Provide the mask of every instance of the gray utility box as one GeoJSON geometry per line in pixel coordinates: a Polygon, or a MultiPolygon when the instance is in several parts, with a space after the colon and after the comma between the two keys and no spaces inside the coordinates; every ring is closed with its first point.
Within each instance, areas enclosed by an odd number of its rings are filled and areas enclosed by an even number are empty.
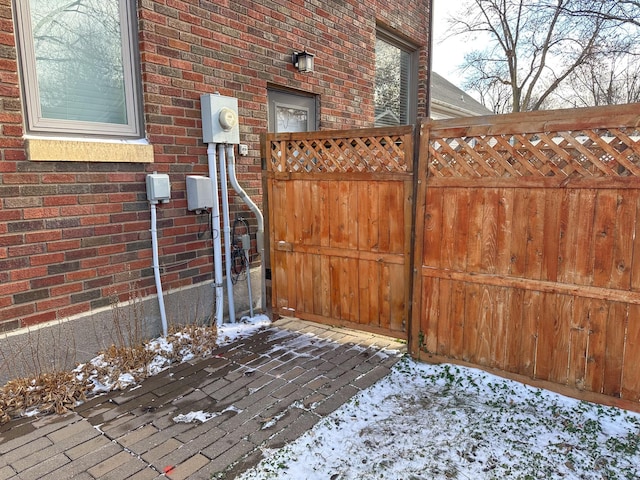
{"type": "Polygon", "coordinates": [[[194,175],[186,175],[187,207],[189,211],[202,211],[207,209],[213,207],[213,197],[211,180],[209,177],[194,175]]]}
{"type": "Polygon", "coordinates": [[[201,108],[203,136],[204,143],[229,144],[239,144],[240,142],[238,115],[238,98],[222,96],[218,94],[203,94],[201,97],[201,108]]]}

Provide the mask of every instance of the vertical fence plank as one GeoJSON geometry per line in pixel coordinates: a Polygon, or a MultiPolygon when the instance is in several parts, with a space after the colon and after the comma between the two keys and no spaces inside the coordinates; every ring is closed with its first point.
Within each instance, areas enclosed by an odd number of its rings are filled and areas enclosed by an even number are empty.
{"type": "Polygon", "coordinates": [[[631,263],[631,278],[630,280],[631,284],[630,289],[636,292],[640,292],[640,229],[637,224],[640,223],[640,190],[636,191],[635,203],[636,221],[633,227],[632,234],[633,241],[632,248],[633,255],[631,263]]]}
{"type": "Polygon", "coordinates": [[[376,192],[377,186],[377,182],[358,182],[356,186],[358,194],[358,217],[360,221],[358,223],[358,249],[368,251],[377,247],[377,227],[378,223],[377,214],[377,207],[378,205],[376,192]]]}
{"type": "Polygon", "coordinates": [[[342,319],[341,302],[341,276],[340,259],[332,256],[328,256],[330,271],[330,317],[336,319],[342,319]]]}
{"type": "Polygon", "coordinates": [[[509,321],[506,327],[506,336],[509,340],[505,349],[505,370],[509,372],[514,372],[521,373],[522,355],[523,350],[522,345],[524,338],[523,331],[525,303],[525,291],[522,289],[509,289],[509,294],[507,295],[508,307],[508,315],[509,321]]]}
{"type": "Polygon", "coordinates": [[[606,348],[604,357],[604,370],[603,393],[612,396],[619,397],[621,393],[621,389],[623,366],[623,358],[625,347],[624,343],[627,332],[628,310],[627,304],[620,302],[612,302],[610,305],[606,328],[606,348]]]}
{"type": "Polygon", "coordinates": [[[607,301],[598,299],[591,299],[589,307],[589,332],[587,348],[587,363],[585,371],[585,388],[590,391],[601,393],[603,392],[604,374],[604,354],[606,347],[606,329],[609,313],[609,305],[607,301]]]}
{"type": "Polygon", "coordinates": [[[613,238],[611,276],[607,287],[611,288],[627,290],[631,288],[631,268],[633,253],[633,239],[635,232],[636,218],[637,191],[617,191],[616,206],[617,204],[614,239],[613,238]]]}
{"type": "Polygon", "coordinates": [[[580,192],[578,210],[573,212],[578,221],[575,227],[577,229],[576,250],[576,256],[575,269],[573,273],[573,283],[583,285],[590,285],[593,283],[594,261],[594,219],[596,208],[596,190],[592,189],[582,190],[580,192]]]}
{"type": "Polygon", "coordinates": [[[594,220],[594,266],[593,285],[601,287],[608,286],[612,276],[613,256],[613,249],[615,237],[615,224],[617,205],[617,195],[615,191],[607,190],[600,190],[597,195],[597,199],[596,210],[594,220]]]}
{"type": "Polygon", "coordinates": [[[514,210],[514,189],[505,189],[500,190],[498,196],[499,196],[497,216],[496,249],[497,247],[496,260],[496,273],[502,275],[508,275],[512,273],[512,264],[515,256],[512,244],[512,240],[515,228],[513,224],[514,210]]]}
{"type": "Polygon", "coordinates": [[[524,297],[521,330],[520,350],[521,352],[519,360],[518,373],[534,378],[538,378],[536,368],[539,319],[542,309],[542,293],[537,291],[525,290],[524,297]]]}
{"type": "Polygon", "coordinates": [[[515,189],[513,200],[513,213],[510,232],[506,232],[504,236],[508,236],[508,240],[510,247],[510,262],[508,274],[517,277],[524,277],[526,274],[526,254],[529,235],[528,230],[528,207],[530,200],[530,195],[528,190],[522,189],[515,189]]]}
{"type": "Polygon", "coordinates": [[[585,385],[589,329],[588,322],[590,313],[587,304],[589,301],[582,298],[575,298],[574,302],[574,306],[569,336],[569,364],[567,384],[570,386],[574,386],[579,389],[584,389],[585,385]]]}
{"type": "MultiPolygon", "coordinates": [[[[525,269],[525,274],[526,278],[535,279],[540,279],[542,272],[542,264],[545,239],[544,232],[545,206],[545,195],[543,190],[539,189],[531,189],[527,209],[527,218],[528,222],[526,230],[525,269]]],[[[556,241],[554,238],[549,241],[556,241]]]]}
{"type": "Polygon", "coordinates": [[[389,286],[391,281],[390,268],[389,264],[380,264],[380,272],[379,293],[380,301],[379,326],[385,329],[389,328],[391,324],[391,305],[390,290],[389,286]]]}
{"type": "Polygon", "coordinates": [[[559,270],[559,245],[561,238],[561,213],[566,209],[567,205],[565,201],[565,191],[557,189],[546,189],[543,194],[545,201],[542,242],[542,252],[541,279],[551,281],[557,281],[559,270]]]}
{"type": "Polygon", "coordinates": [[[460,236],[464,230],[467,232],[467,244],[463,250],[457,254],[467,257],[465,262],[467,271],[474,272],[480,272],[482,268],[483,258],[483,249],[484,243],[483,234],[484,192],[481,188],[469,192],[468,209],[468,225],[459,225],[459,230],[455,233],[460,236]]]}
{"type": "Polygon", "coordinates": [[[421,293],[422,301],[422,310],[419,312],[420,316],[420,325],[418,343],[419,347],[430,353],[437,353],[439,344],[438,337],[438,326],[440,319],[440,280],[429,277],[422,277],[422,289],[421,293]]]}
{"type": "Polygon", "coordinates": [[[497,189],[486,189],[485,191],[482,224],[482,243],[481,266],[480,270],[484,273],[496,273],[498,260],[498,230],[500,226],[499,219],[499,210],[500,194],[497,189]]]}
{"type": "Polygon", "coordinates": [[[624,352],[622,378],[622,386],[621,390],[623,398],[627,398],[636,401],[640,401],[640,376],[638,373],[638,367],[640,364],[640,305],[629,305],[627,335],[626,339],[627,343],[624,352]]]}
{"type": "Polygon", "coordinates": [[[375,268],[375,264],[369,261],[360,261],[358,264],[359,290],[359,317],[358,322],[362,324],[368,324],[372,323],[378,326],[377,313],[378,308],[376,300],[377,296],[377,284],[378,286],[377,272],[375,268]]]}
{"type": "Polygon", "coordinates": [[[451,334],[452,328],[451,323],[453,319],[450,314],[451,309],[453,282],[450,280],[441,279],[439,283],[438,301],[439,301],[438,309],[441,314],[438,318],[436,326],[437,347],[436,354],[447,356],[450,354],[451,340],[451,334]]]}
{"type": "Polygon", "coordinates": [[[556,299],[555,309],[556,315],[554,326],[555,334],[553,341],[553,357],[551,369],[549,376],[550,381],[563,385],[567,384],[568,378],[570,354],[569,350],[571,322],[573,314],[573,298],[566,295],[555,295],[556,299]]]}
{"type": "Polygon", "coordinates": [[[479,289],[480,299],[476,335],[476,342],[475,349],[477,362],[482,365],[490,365],[491,359],[496,357],[491,350],[492,338],[499,333],[494,330],[493,320],[495,316],[494,308],[493,288],[488,286],[483,286],[479,289]]]}
{"type": "Polygon", "coordinates": [[[379,183],[378,187],[379,217],[378,242],[378,251],[385,253],[390,252],[391,236],[391,219],[392,215],[397,215],[401,212],[391,212],[389,208],[392,194],[389,189],[393,188],[387,183],[379,183]]]}
{"type": "Polygon", "coordinates": [[[324,255],[321,258],[321,274],[320,278],[321,282],[321,290],[322,294],[321,307],[322,317],[327,318],[331,318],[332,314],[332,282],[333,278],[331,262],[331,257],[324,255]]]}
{"type": "Polygon", "coordinates": [[[496,368],[508,371],[507,366],[507,357],[508,345],[513,341],[509,332],[509,325],[512,320],[510,316],[510,289],[501,287],[496,289],[495,296],[495,312],[491,335],[491,356],[489,364],[490,367],[496,368]]]}
{"type": "Polygon", "coordinates": [[[559,261],[557,278],[559,282],[568,283],[574,283],[575,274],[578,251],[577,251],[579,227],[577,213],[581,207],[579,200],[580,190],[574,189],[563,191],[564,198],[563,203],[564,207],[559,211],[559,226],[558,255],[559,261]]]}
{"type": "Polygon", "coordinates": [[[348,316],[343,318],[349,322],[358,323],[359,319],[359,287],[358,264],[360,262],[356,259],[350,258],[346,258],[342,260],[346,271],[346,281],[348,289],[345,294],[348,305],[348,316]]]}
{"type": "Polygon", "coordinates": [[[404,265],[389,264],[389,280],[390,316],[390,321],[389,328],[393,331],[406,331],[406,323],[407,319],[405,314],[406,310],[404,291],[406,287],[404,283],[407,275],[404,265]]]}
{"type": "Polygon", "coordinates": [[[449,334],[450,338],[450,347],[449,354],[455,357],[459,357],[465,353],[464,343],[465,335],[469,335],[471,329],[465,329],[465,320],[468,316],[465,310],[465,285],[461,282],[452,282],[451,296],[447,314],[450,319],[450,330],[449,334]]]}
{"type": "Polygon", "coordinates": [[[385,211],[389,217],[389,252],[393,253],[404,254],[405,250],[405,223],[406,221],[404,204],[405,206],[404,184],[399,182],[389,189],[388,201],[387,206],[385,211]]]}
{"type": "Polygon", "coordinates": [[[443,213],[443,203],[445,200],[445,196],[441,190],[436,188],[430,188],[426,190],[426,198],[424,226],[423,255],[422,261],[420,265],[428,265],[437,268],[441,267],[442,256],[441,254],[442,248],[441,240],[444,234],[443,213]]]}

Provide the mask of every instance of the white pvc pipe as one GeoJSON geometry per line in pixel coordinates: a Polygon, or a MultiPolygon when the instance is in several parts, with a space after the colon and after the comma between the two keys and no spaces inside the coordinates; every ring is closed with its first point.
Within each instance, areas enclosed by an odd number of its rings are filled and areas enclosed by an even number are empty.
{"type": "Polygon", "coordinates": [[[168,334],[168,329],[161,282],[159,267],[157,229],[157,223],[156,202],[151,202],[151,225],[152,247],[153,265],[155,281],[159,305],[163,334],[166,338],[168,334]]]}
{"type": "Polygon", "coordinates": [[[221,326],[223,323],[223,296],[222,253],[220,223],[220,217],[218,191],[218,176],[216,162],[216,148],[214,143],[209,143],[207,150],[209,173],[210,180],[212,187],[212,193],[211,226],[213,247],[214,259],[214,276],[215,298],[215,317],[216,325],[221,326]]]}
{"type": "MultiPolygon", "coordinates": [[[[264,251],[264,220],[263,215],[258,207],[247,194],[243,188],[239,185],[236,174],[234,150],[233,145],[227,145],[227,153],[229,164],[229,181],[236,192],[255,215],[257,219],[258,229],[256,236],[257,247],[261,258],[261,305],[263,313],[266,313],[266,282],[265,275],[266,271],[264,251]]],[[[248,275],[250,275],[249,265],[247,265],[248,275]]]]}
{"type": "Polygon", "coordinates": [[[232,267],[230,232],[229,201],[228,196],[227,175],[225,149],[223,144],[218,144],[218,154],[220,166],[220,178],[223,216],[224,240],[227,288],[228,300],[228,310],[230,322],[235,324],[235,309],[233,291],[233,281],[231,273],[232,267]]]}

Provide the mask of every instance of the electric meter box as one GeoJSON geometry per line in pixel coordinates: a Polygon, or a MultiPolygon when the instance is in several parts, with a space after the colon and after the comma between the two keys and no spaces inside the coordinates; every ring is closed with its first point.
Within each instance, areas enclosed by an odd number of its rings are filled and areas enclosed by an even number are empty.
{"type": "Polygon", "coordinates": [[[199,211],[214,207],[213,206],[213,197],[211,180],[209,177],[194,175],[186,175],[187,207],[189,211],[199,211]]]}
{"type": "Polygon", "coordinates": [[[155,203],[161,202],[166,204],[170,199],[170,183],[169,176],[166,174],[153,173],[146,176],[146,183],[147,197],[150,202],[155,203]]]}
{"type": "Polygon", "coordinates": [[[201,107],[203,138],[204,143],[229,144],[240,144],[238,113],[238,98],[222,96],[218,94],[203,94],[201,97],[201,107]]]}

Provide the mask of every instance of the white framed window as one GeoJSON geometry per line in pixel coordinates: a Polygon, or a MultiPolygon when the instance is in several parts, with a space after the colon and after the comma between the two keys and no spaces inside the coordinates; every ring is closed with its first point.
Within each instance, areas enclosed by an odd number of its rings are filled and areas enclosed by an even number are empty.
{"type": "Polygon", "coordinates": [[[140,72],[138,60],[135,1],[127,0],[14,0],[24,104],[28,133],[86,137],[111,137],[139,139],[144,136],[140,90],[140,72]]]}
{"type": "Polygon", "coordinates": [[[375,55],[376,62],[374,95],[375,109],[375,126],[407,125],[415,122],[417,113],[417,70],[416,47],[388,32],[378,29],[376,34],[375,55]]]}

